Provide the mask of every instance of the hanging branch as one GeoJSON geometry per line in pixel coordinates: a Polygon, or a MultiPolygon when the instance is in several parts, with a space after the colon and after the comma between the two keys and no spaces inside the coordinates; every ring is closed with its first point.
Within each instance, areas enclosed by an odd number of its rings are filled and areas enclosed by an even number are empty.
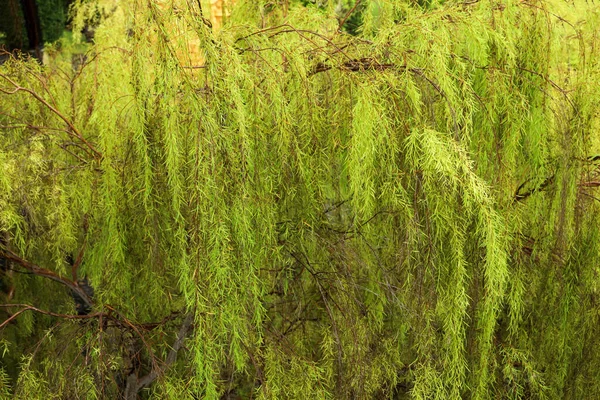
{"type": "MultiPolygon", "coordinates": [[[[267,28],[257,31],[245,36],[237,38],[235,42],[247,39],[252,36],[276,30],[277,31],[269,35],[269,38],[286,33],[295,33],[300,37],[315,46],[315,50],[322,50],[323,48],[305,35],[307,34],[315,36],[325,41],[327,44],[335,49],[335,53],[340,53],[349,60],[353,60],[348,54],[343,51],[344,46],[341,47],[335,43],[330,39],[321,33],[305,29],[298,29],[288,23],[276,26],[267,28]],[[281,29],[283,28],[289,28],[287,29],[281,29]]],[[[331,56],[327,52],[323,51],[327,56],[331,56]]],[[[239,50],[245,50],[244,48],[239,50]]]]}
{"type": "Polygon", "coordinates": [[[80,141],[86,146],[93,157],[98,160],[102,159],[102,153],[100,152],[88,141],[85,138],[69,119],[65,117],[62,113],[50,104],[37,93],[30,89],[21,86],[6,75],[0,73],[0,76],[14,86],[14,90],[8,90],[0,88],[0,92],[10,95],[18,93],[20,90],[30,94],[52,112],[64,121],[70,129],[67,133],[80,141]]]}
{"type": "Polygon", "coordinates": [[[212,22],[208,19],[203,16],[203,8],[201,2],[201,0],[196,0],[197,5],[199,10],[199,14],[198,15],[204,24],[210,29],[212,29],[212,22]]]}
{"type": "Polygon", "coordinates": [[[600,181],[587,181],[579,184],[579,186],[584,187],[600,187],[600,181]]]}
{"type": "Polygon", "coordinates": [[[99,318],[101,327],[103,318],[114,321],[118,326],[132,329],[142,341],[147,350],[151,356],[153,366],[150,373],[139,379],[135,374],[131,374],[127,380],[127,386],[125,390],[125,399],[136,399],[139,391],[153,382],[171,366],[176,361],[178,351],[182,346],[191,329],[195,313],[192,311],[187,314],[177,334],[176,339],[171,348],[163,364],[163,369],[159,368],[151,347],[145,339],[139,328],[154,327],[159,326],[172,319],[177,313],[173,313],[158,323],[142,324],[135,324],[123,316],[110,306],[106,306],[109,312],[100,312],[84,315],[74,315],[57,313],[40,309],[28,304],[2,304],[0,308],[21,308],[0,324],[0,331],[4,328],[20,315],[27,311],[33,311],[41,314],[68,320],[79,320],[99,318]]]}

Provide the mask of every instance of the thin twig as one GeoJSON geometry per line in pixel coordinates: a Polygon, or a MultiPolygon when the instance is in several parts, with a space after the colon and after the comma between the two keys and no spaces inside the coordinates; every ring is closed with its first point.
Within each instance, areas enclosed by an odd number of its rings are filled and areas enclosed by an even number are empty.
{"type": "Polygon", "coordinates": [[[21,307],[22,309],[16,312],[7,319],[0,324],[0,329],[2,329],[7,325],[13,320],[21,314],[26,311],[33,311],[42,314],[65,319],[87,319],[96,318],[106,314],[100,312],[84,315],[75,315],[56,313],[40,309],[31,305],[25,304],[0,304],[0,307],[5,308],[10,308],[21,307]]]}

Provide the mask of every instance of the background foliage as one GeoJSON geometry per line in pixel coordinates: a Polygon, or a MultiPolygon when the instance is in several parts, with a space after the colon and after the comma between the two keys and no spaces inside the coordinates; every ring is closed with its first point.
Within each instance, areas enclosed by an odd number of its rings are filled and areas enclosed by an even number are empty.
{"type": "MultiPolygon", "coordinates": [[[[27,33],[20,0],[0,0],[0,33],[4,34],[3,42],[7,45],[9,49],[18,48],[26,48],[28,45],[27,33]]],[[[68,18],[68,7],[71,0],[36,0],[37,9],[42,36],[41,42],[53,42],[60,38],[65,28],[68,18]]]]}
{"type": "Polygon", "coordinates": [[[441,2],[377,1],[352,3],[237,1],[219,33],[213,33],[197,2],[132,2],[125,8],[101,0],[76,4],[75,32],[92,13],[101,15],[93,46],[84,56],[51,49],[49,65],[11,60],[0,67],[0,232],[4,290],[1,388],[6,398],[249,398],[580,399],[600,397],[598,205],[598,8],[592,4],[498,1],[441,2]],[[75,316],[72,292],[93,306],[90,312],[75,316]]]}

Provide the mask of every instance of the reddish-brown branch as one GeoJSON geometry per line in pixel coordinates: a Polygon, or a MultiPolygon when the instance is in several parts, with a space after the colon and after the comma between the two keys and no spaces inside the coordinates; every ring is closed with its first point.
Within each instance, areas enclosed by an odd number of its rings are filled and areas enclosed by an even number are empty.
{"type": "Polygon", "coordinates": [[[526,199],[535,193],[543,190],[547,187],[554,182],[554,176],[550,176],[543,181],[540,185],[533,188],[527,191],[523,192],[522,190],[528,182],[532,180],[527,180],[520,185],[515,192],[514,199],[516,201],[522,201],[526,199]]]}
{"type": "Polygon", "coordinates": [[[167,322],[172,320],[181,313],[177,312],[174,312],[160,321],[140,324],[135,324],[119,313],[111,306],[105,306],[110,311],[106,312],[97,312],[84,315],[78,315],[57,313],[37,308],[28,304],[0,304],[0,308],[22,308],[0,324],[0,329],[4,327],[22,313],[29,310],[62,319],[73,320],[80,319],[78,320],[98,318],[99,320],[99,329],[102,330],[103,323],[103,319],[114,322],[112,326],[125,327],[134,330],[138,335],[142,336],[142,334],[138,328],[145,330],[150,330],[163,325],[167,322]],[[112,314],[117,314],[118,318],[117,318],[112,314]]]}
{"type": "Polygon", "coordinates": [[[26,308],[21,310],[20,310],[15,313],[12,315],[0,325],[0,329],[2,329],[7,325],[13,320],[16,318],[22,313],[28,310],[30,308],[26,308]]]}
{"type": "Polygon", "coordinates": [[[61,112],[49,103],[37,93],[30,89],[21,86],[16,82],[4,74],[0,74],[0,76],[14,86],[14,90],[8,90],[0,88],[0,92],[10,95],[18,93],[20,90],[30,94],[52,112],[65,122],[70,129],[68,134],[82,142],[87,147],[94,157],[98,160],[102,158],[102,154],[88,141],[85,138],[69,119],[64,116],[61,112]]]}
{"type": "MultiPolygon", "coordinates": [[[[0,308],[21,308],[0,324],[0,330],[8,325],[20,315],[27,311],[33,311],[42,314],[69,320],[77,320],[98,318],[100,330],[102,330],[102,320],[105,318],[113,321],[119,326],[131,329],[137,334],[149,353],[152,363],[151,371],[146,375],[140,378],[135,374],[130,375],[127,380],[127,386],[125,392],[125,399],[133,399],[137,398],[137,393],[145,387],[150,385],[176,361],[178,352],[183,346],[185,340],[192,328],[195,315],[195,311],[193,310],[187,313],[177,334],[174,342],[161,367],[159,365],[152,349],[145,339],[139,328],[144,328],[147,326],[155,327],[164,323],[179,313],[174,313],[164,319],[160,323],[140,324],[135,324],[125,317],[112,307],[108,305],[104,306],[109,312],[98,312],[85,315],[74,315],[57,313],[40,309],[28,304],[0,304],[0,308]]],[[[11,257],[11,260],[20,262],[11,257]]]]}

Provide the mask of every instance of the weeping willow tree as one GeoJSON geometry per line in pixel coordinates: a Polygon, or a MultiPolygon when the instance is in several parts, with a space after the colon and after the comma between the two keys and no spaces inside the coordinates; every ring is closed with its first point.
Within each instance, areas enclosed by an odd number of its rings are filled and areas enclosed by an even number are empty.
{"type": "Polygon", "coordinates": [[[13,59],[0,66],[0,261],[2,275],[0,391],[5,398],[316,399],[600,399],[600,186],[598,6],[513,0],[452,2],[394,0],[334,2],[240,0],[229,4],[224,27],[213,33],[204,3],[133,1],[119,7],[103,0],[75,5],[74,27],[94,10],[102,9],[93,47],[74,64],[66,46],[51,50],[47,65],[13,59]]]}

